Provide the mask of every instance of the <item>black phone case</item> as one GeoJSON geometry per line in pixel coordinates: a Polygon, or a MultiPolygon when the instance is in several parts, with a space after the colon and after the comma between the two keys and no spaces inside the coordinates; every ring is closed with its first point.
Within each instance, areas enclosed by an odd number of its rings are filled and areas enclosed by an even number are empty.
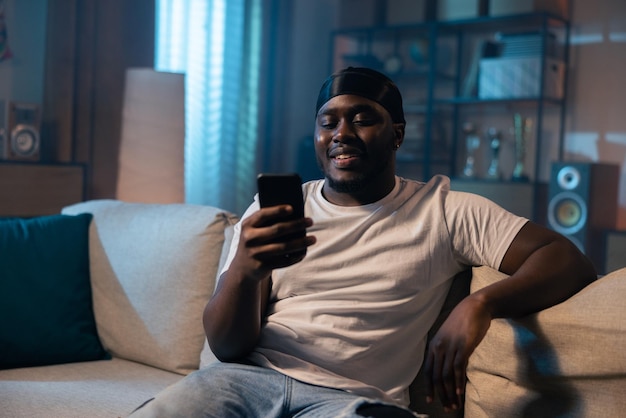
{"type": "MultiPolygon", "coordinates": [[[[299,219],[304,217],[304,207],[301,177],[297,174],[271,174],[263,173],[258,175],[257,180],[260,207],[267,207],[285,204],[290,204],[293,208],[293,213],[284,219],[287,220],[299,219]]],[[[302,232],[288,235],[282,239],[286,241],[297,238],[303,238],[307,232],[303,230],[302,232]]],[[[301,253],[306,254],[306,249],[301,253]]]]}
{"type": "Polygon", "coordinates": [[[304,217],[304,207],[302,191],[302,183],[299,174],[269,174],[263,173],[258,176],[257,180],[260,206],[265,207],[273,206],[283,204],[290,204],[293,208],[293,213],[291,218],[295,219],[304,217]]]}

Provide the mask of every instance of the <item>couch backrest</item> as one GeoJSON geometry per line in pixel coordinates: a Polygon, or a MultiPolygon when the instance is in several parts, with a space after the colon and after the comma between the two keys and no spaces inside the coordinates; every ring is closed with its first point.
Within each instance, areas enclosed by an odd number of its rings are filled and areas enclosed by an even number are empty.
{"type": "Polygon", "coordinates": [[[94,217],[90,229],[89,243],[90,269],[95,317],[99,335],[104,346],[113,356],[135,361],[182,374],[189,373],[199,367],[200,355],[205,338],[201,318],[204,307],[213,292],[225,240],[225,230],[238,220],[233,214],[214,207],[186,204],[149,204],[129,203],[113,200],[96,200],[73,205],[62,210],[64,214],[92,213],[94,217]]]}

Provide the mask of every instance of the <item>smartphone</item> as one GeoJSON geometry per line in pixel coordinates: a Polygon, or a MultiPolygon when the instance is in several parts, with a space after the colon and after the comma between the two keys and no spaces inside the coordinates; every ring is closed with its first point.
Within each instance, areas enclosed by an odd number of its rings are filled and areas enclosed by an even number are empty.
{"type": "Polygon", "coordinates": [[[276,174],[260,173],[257,178],[257,182],[260,206],[265,207],[287,204],[291,205],[293,209],[293,213],[290,219],[296,219],[304,217],[304,206],[302,190],[302,182],[300,177],[297,173],[283,174],[276,174]]]}
{"type": "MultiPolygon", "coordinates": [[[[302,182],[300,177],[297,173],[283,174],[278,174],[260,173],[257,178],[257,182],[260,206],[267,207],[285,204],[291,205],[293,209],[292,214],[284,219],[287,220],[299,219],[304,217],[304,204],[302,190],[302,182]]],[[[300,238],[305,236],[306,232],[304,229],[301,233],[287,236],[283,239],[286,241],[296,238],[300,238]]]]}

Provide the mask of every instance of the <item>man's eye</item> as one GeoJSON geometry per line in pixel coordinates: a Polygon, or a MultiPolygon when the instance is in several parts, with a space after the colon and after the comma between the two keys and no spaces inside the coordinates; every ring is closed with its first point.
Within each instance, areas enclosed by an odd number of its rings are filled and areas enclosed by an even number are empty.
{"type": "Polygon", "coordinates": [[[363,118],[358,118],[354,120],[353,121],[354,124],[360,126],[370,126],[375,124],[376,122],[377,121],[373,118],[369,118],[361,117],[363,118]]]}
{"type": "Polygon", "coordinates": [[[337,124],[337,122],[332,120],[321,120],[320,123],[319,123],[322,128],[326,129],[330,129],[334,128],[337,124]]]}

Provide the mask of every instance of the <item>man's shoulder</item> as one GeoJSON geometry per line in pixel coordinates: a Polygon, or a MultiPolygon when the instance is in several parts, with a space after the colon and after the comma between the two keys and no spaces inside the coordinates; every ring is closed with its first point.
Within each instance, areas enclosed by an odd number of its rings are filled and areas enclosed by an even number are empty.
{"type": "Polygon", "coordinates": [[[419,191],[439,191],[450,192],[450,180],[448,176],[437,174],[439,175],[435,175],[427,181],[423,181],[401,177],[398,177],[402,188],[412,193],[419,191]]]}

